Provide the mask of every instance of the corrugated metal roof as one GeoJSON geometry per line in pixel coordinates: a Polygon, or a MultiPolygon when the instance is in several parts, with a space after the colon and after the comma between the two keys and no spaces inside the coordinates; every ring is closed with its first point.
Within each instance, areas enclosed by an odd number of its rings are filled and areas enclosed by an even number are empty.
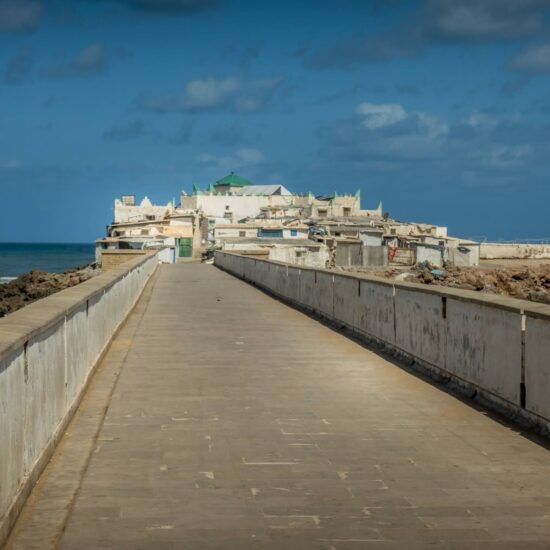
{"type": "Polygon", "coordinates": [[[277,194],[278,195],[291,195],[291,192],[282,185],[249,185],[235,193],[241,196],[268,196],[277,194]]]}

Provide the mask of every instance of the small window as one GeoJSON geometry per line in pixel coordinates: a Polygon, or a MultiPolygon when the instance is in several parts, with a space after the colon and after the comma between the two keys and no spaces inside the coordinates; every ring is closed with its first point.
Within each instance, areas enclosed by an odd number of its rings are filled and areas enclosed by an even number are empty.
{"type": "Polygon", "coordinates": [[[290,234],[293,237],[297,236],[297,230],[295,229],[291,229],[290,234]]]}
{"type": "Polygon", "coordinates": [[[318,209],[318,216],[322,218],[327,216],[327,210],[325,209],[318,209]]]}
{"type": "Polygon", "coordinates": [[[230,205],[226,205],[225,208],[226,212],[228,210],[230,210],[230,205]]]}
{"type": "Polygon", "coordinates": [[[283,231],[281,230],[265,229],[259,229],[257,235],[259,237],[264,237],[279,238],[283,237],[283,231]]]}
{"type": "Polygon", "coordinates": [[[239,237],[244,237],[246,236],[246,232],[244,231],[239,231],[239,237]]]}
{"type": "Polygon", "coordinates": [[[351,208],[347,207],[344,207],[343,210],[343,215],[346,216],[350,216],[351,214],[351,208]]]}
{"type": "Polygon", "coordinates": [[[296,258],[300,258],[304,257],[305,253],[304,251],[295,251],[295,254],[296,258]]]}

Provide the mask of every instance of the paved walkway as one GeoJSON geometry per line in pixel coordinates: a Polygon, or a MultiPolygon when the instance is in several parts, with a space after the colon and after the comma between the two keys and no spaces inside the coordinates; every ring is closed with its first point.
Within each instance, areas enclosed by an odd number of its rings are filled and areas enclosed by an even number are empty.
{"type": "Polygon", "coordinates": [[[336,332],[210,265],[189,264],[162,267],[123,330],[117,337],[81,409],[22,516],[9,547],[30,549],[57,546],[63,549],[333,549],[550,549],[550,453],[542,446],[396,366],[336,332]]]}

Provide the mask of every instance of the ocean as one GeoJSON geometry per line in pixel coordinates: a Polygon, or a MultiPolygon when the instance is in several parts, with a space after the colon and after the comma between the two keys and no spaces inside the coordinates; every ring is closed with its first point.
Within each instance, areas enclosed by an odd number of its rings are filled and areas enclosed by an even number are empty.
{"type": "Polygon", "coordinates": [[[5,282],[32,270],[40,270],[49,272],[60,273],[67,269],[84,265],[95,261],[95,255],[94,244],[84,243],[0,243],[0,282],[5,282]]]}

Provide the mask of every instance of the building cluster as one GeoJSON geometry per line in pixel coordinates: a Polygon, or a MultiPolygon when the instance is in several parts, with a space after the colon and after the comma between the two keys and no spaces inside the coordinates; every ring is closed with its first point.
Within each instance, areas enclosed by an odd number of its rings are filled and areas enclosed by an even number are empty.
{"type": "Polygon", "coordinates": [[[472,241],[466,241],[448,236],[446,227],[427,224],[408,223],[394,220],[382,211],[382,204],[371,210],[361,210],[360,193],[321,195],[292,193],[282,185],[256,185],[232,172],[203,190],[194,185],[191,195],[182,191],[179,204],[155,205],[146,197],[138,204],[134,195],[127,195],[115,200],[113,223],[107,227],[107,235],[96,242],[97,259],[101,264],[109,257],[118,257],[152,248],[159,248],[164,261],[172,263],[194,259],[209,259],[215,250],[225,250],[310,267],[330,267],[404,265],[426,261],[435,266],[448,262],[460,265],[477,265],[479,258],[479,245],[472,241]]]}

